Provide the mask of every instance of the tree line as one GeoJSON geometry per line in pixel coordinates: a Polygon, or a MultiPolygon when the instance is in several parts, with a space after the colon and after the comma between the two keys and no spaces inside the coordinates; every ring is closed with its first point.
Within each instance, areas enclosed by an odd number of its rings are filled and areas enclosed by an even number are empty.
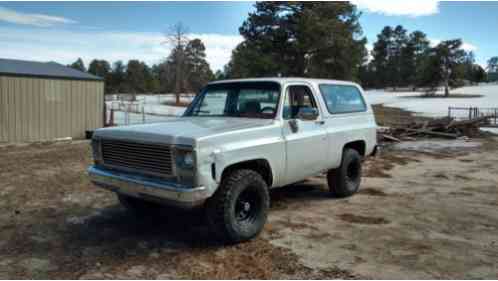
{"type": "MultiPolygon", "coordinates": [[[[379,33],[371,51],[366,50],[367,40],[363,33],[359,20],[361,15],[356,6],[348,2],[256,2],[255,11],[250,13],[239,29],[244,40],[232,51],[231,59],[223,69],[213,73],[206,60],[205,47],[200,39],[188,40],[186,29],[182,24],[175,25],[166,37],[166,42],[173,48],[169,55],[162,63],[149,66],[139,60],[130,60],[126,65],[120,61],[110,64],[104,60],[92,60],[87,71],[106,79],[106,93],[131,92],[139,93],[150,92],[176,92],[196,92],[207,82],[214,79],[257,77],[297,76],[345,80],[352,80],[360,83],[366,88],[406,87],[433,90],[443,85],[448,96],[450,88],[462,85],[467,81],[472,84],[486,80],[486,71],[476,63],[474,53],[465,51],[461,39],[445,40],[433,46],[424,32],[416,30],[410,33],[401,25],[394,27],[387,26],[379,33]]],[[[488,61],[488,71],[498,71],[498,56],[488,61]]],[[[80,58],[72,67],[85,71],[83,63],[80,58]]]]}
{"type": "Polygon", "coordinates": [[[365,47],[367,40],[363,35],[359,20],[361,15],[353,4],[346,2],[259,2],[255,4],[256,11],[250,14],[239,30],[245,40],[233,50],[231,60],[225,68],[222,76],[230,78],[234,77],[297,76],[349,80],[357,81],[367,88],[376,88],[423,87],[432,91],[439,86],[444,86],[447,96],[451,87],[462,86],[464,82],[477,83],[486,80],[486,71],[476,63],[474,53],[463,50],[461,39],[454,39],[441,42],[432,47],[426,34],[421,31],[414,31],[410,33],[400,25],[394,27],[386,26],[378,35],[370,53],[365,47]]]}
{"type": "Polygon", "coordinates": [[[205,46],[201,40],[196,38],[190,40],[186,34],[186,29],[182,24],[177,24],[172,29],[172,33],[166,36],[166,43],[171,45],[172,49],[170,53],[164,61],[157,64],[153,64],[150,68],[145,62],[135,59],[129,60],[126,64],[122,61],[117,61],[112,64],[105,60],[96,59],[92,60],[87,69],[81,57],[73,63],[67,66],[101,77],[105,80],[105,94],[124,93],[177,93],[177,104],[179,100],[180,93],[186,93],[197,92],[208,82],[214,79],[214,75],[206,59],[205,46]]]}
{"type": "Polygon", "coordinates": [[[359,79],[365,87],[380,88],[391,87],[395,89],[401,87],[422,87],[433,89],[440,85],[444,86],[445,94],[449,95],[449,88],[463,85],[465,80],[471,83],[483,82],[486,78],[486,72],[480,65],[476,64],[474,52],[462,50],[462,39],[453,39],[440,42],[435,46],[431,46],[430,42],[425,33],[421,31],[414,31],[410,34],[399,24],[393,28],[387,25],[377,36],[377,40],[373,45],[370,61],[360,67],[359,79]]]}
{"type": "Polygon", "coordinates": [[[488,72],[493,73],[498,73],[498,56],[493,56],[495,57],[491,57],[487,62],[487,68],[488,72]]]}

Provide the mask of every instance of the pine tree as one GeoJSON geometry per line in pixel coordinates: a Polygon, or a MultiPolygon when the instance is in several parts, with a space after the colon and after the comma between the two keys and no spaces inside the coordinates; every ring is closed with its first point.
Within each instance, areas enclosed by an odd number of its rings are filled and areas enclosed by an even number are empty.
{"type": "Polygon", "coordinates": [[[385,87],[391,83],[388,68],[389,70],[390,64],[389,65],[391,50],[390,43],[392,41],[393,33],[393,29],[389,26],[385,26],[382,30],[377,36],[377,40],[374,44],[371,54],[373,58],[371,62],[372,68],[375,73],[377,78],[375,83],[377,87],[385,87]]]}
{"type": "Polygon", "coordinates": [[[145,93],[147,88],[146,85],[146,67],[145,63],[141,62],[138,60],[129,60],[126,69],[126,83],[129,90],[134,93],[145,93]]]}
{"type": "Polygon", "coordinates": [[[109,62],[105,61],[107,60],[101,60],[95,59],[90,62],[90,64],[88,70],[88,72],[99,77],[103,78],[105,82],[105,93],[110,93],[112,90],[111,84],[109,83],[110,77],[111,68],[109,62]]]}
{"type": "Polygon", "coordinates": [[[80,58],[77,59],[77,60],[70,65],[68,66],[70,67],[77,70],[84,72],[86,72],[86,68],[82,59],[80,58]]]}
{"type": "Polygon", "coordinates": [[[358,76],[358,70],[366,53],[365,47],[366,39],[362,37],[362,31],[358,20],[359,16],[355,6],[347,2],[257,2],[255,12],[249,14],[248,18],[239,29],[240,34],[244,37],[244,41],[238,45],[232,53],[232,58],[227,67],[229,77],[301,76],[331,78],[352,80],[358,76]]]}
{"type": "Polygon", "coordinates": [[[191,92],[197,92],[208,82],[214,79],[214,75],[206,59],[205,47],[200,39],[192,39],[187,45],[185,49],[185,64],[186,68],[185,70],[187,78],[187,89],[191,92]]]}
{"type": "Polygon", "coordinates": [[[415,31],[410,34],[408,46],[413,49],[413,67],[409,77],[410,85],[413,85],[415,88],[419,83],[421,81],[418,81],[424,66],[424,60],[428,53],[430,49],[430,43],[427,38],[426,34],[420,31],[415,31]]]}
{"type": "Polygon", "coordinates": [[[465,73],[464,70],[465,52],[462,48],[461,50],[462,42],[459,38],[453,40],[443,41],[436,46],[428,51],[423,63],[422,74],[419,80],[420,86],[434,88],[441,84],[444,86],[444,94],[447,98],[450,93],[450,87],[460,86],[465,73]]]}
{"type": "Polygon", "coordinates": [[[110,93],[122,93],[127,91],[126,88],[125,82],[126,76],[126,68],[123,62],[121,61],[117,61],[113,63],[113,65],[108,84],[110,85],[110,93]]]}
{"type": "Polygon", "coordinates": [[[494,56],[496,57],[491,57],[487,62],[487,71],[490,72],[498,72],[498,56],[494,56]]]}
{"type": "Polygon", "coordinates": [[[452,83],[456,83],[462,75],[460,71],[459,66],[462,64],[465,57],[465,52],[461,49],[462,43],[461,39],[454,39],[441,42],[435,49],[436,49],[437,58],[439,59],[440,65],[441,76],[443,80],[445,94],[446,98],[450,94],[449,89],[452,83]]]}

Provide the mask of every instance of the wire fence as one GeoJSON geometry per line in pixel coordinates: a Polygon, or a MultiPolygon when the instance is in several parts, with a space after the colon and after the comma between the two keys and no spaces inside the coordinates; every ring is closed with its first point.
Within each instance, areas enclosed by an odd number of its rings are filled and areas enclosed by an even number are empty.
{"type": "Polygon", "coordinates": [[[494,127],[498,127],[498,107],[448,107],[448,117],[458,120],[470,120],[482,117],[487,117],[488,122],[489,123],[483,126],[494,127]]]}
{"type": "Polygon", "coordinates": [[[180,104],[176,105],[176,99],[174,94],[135,95],[131,94],[120,94],[118,95],[110,95],[106,96],[105,118],[107,126],[140,124],[166,121],[173,117],[181,115],[195,96],[192,94],[182,94],[180,98],[180,104]]]}

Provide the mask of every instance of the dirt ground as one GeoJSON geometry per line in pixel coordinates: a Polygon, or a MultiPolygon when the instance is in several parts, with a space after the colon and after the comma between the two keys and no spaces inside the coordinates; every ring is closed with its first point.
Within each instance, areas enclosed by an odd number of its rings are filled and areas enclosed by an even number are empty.
{"type": "Polygon", "coordinates": [[[342,199],[330,198],[324,177],[315,177],[303,183],[271,191],[272,205],[268,223],[262,235],[253,241],[237,245],[222,245],[212,240],[200,212],[182,212],[167,208],[153,217],[137,218],[120,207],[112,193],[92,187],[84,171],[91,162],[88,142],[0,147],[0,279],[48,278],[119,279],[225,278],[266,279],[329,279],[386,278],[390,279],[447,278],[498,278],[498,139],[478,140],[478,145],[424,145],[422,150],[417,144],[383,150],[381,156],[366,161],[361,191],[353,197],[342,199]]]}

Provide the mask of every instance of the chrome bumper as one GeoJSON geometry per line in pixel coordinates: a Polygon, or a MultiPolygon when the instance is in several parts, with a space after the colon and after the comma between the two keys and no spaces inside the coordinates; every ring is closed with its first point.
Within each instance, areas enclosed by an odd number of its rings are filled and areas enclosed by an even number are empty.
{"type": "Polygon", "coordinates": [[[92,182],[97,186],[119,193],[139,198],[150,201],[154,201],[165,204],[188,208],[202,205],[206,199],[210,197],[211,193],[203,186],[193,188],[184,186],[176,183],[159,180],[133,174],[112,171],[94,166],[88,167],[88,173],[92,182]]]}

